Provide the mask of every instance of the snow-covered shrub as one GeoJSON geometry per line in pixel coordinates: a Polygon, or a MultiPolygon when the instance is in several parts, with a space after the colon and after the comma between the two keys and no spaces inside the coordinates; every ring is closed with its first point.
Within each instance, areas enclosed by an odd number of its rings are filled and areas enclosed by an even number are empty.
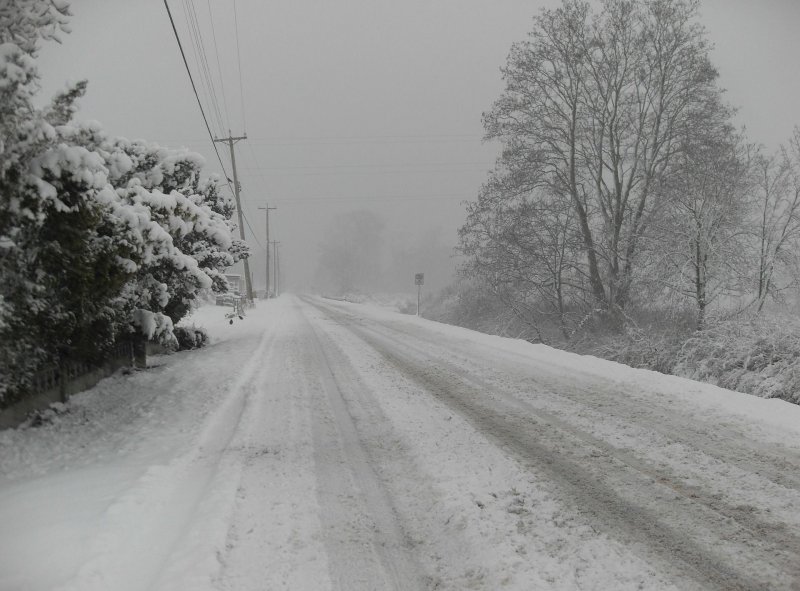
{"type": "Polygon", "coordinates": [[[186,350],[195,349],[203,347],[208,343],[209,337],[207,332],[204,328],[193,326],[179,326],[174,328],[174,334],[177,340],[178,350],[186,350]]]}
{"type": "MultiPolygon", "coordinates": [[[[30,109],[26,127],[34,124],[44,131],[41,141],[31,143],[16,162],[5,162],[0,182],[5,199],[0,204],[0,216],[5,222],[0,229],[0,270],[5,280],[0,290],[3,306],[0,318],[0,367],[2,392],[19,391],[28,385],[28,376],[41,363],[57,363],[65,359],[95,362],[101,360],[129,320],[120,295],[131,276],[130,245],[122,240],[112,214],[118,207],[118,200],[108,181],[108,172],[102,155],[84,146],[73,143],[63,119],[74,111],[74,102],[83,92],[86,84],[80,83],[55,96],[49,107],[42,110],[30,109]]],[[[11,153],[26,142],[5,143],[11,153]]]]}
{"type": "Polygon", "coordinates": [[[726,321],[698,332],[686,341],[678,353],[674,374],[712,383],[726,388],[769,398],[779,398],[795,403],[800,403],[800,323],[791,319],[771,320],[759,318],[745,322],[726,321]]]}
{"type": "Polygon", "coordinates": [[[231,237],[235,226],[231,220],[234,209],[233,199],[221,193],[217,177],[200,178],[204,161],[200,155],[184,150],[174,150],[139,141],[133,142],[118,138],[104,147],[121,159],[130,159],[131,167],[112,180],[115,185],[126,187],[117,191],[123,202],[147,208],[153,221],[159,224],[171,239],[174,252],[165,258],[151,260],[142,266],[139,275],[147,281],[154,277],[167,286],[170,298],[159,307],[155,301],[150,301],[148,310],[158,308],[176,323],[190,312],[201,290],[210,288],[218,292],[227,291],[224,271],[247,254],[247,247],[231,237]]]}
{"type": "Polygon", "coordinates": [[[576,349],[607,359],[638,368],[648,369],[667,374],[672,374],[676,361],[676,355],[682,342],[678,334],[658,330],[646,330],[627,323],[621,332],[604,335],[598,335],[591,344],[583,343],[576,349]]]}
{"type": "Polygon", "coordinates": [[[421,313],[427,318],[480,331],[485,333],[524,339],[533,342],[543,342],[539,328],[524,320],[502,301],[484,284],[479,281],[462,278],[446,287],[434,296],[423,301],[421,313]]]}
{"type": "Polygon", "coordinates": [[[209,289],[225,290],[224,270],[247,253],[246,246],[231,238],[233,203],[219,191],[217,179],[201,177],[203,158],[185,150],[173,150],[146,143],[108,138],[97,122],[75,123],[76,102],[86,91],[85,81],[67,87],[42,109],[33,103],[40,84],[35,62],[40,40],[56,38],[59,30],[66,30],[68,5],[60,0],[9,0],[0,6],[0,278],[0,407],[10,404],[28,388],[35,368],[65,360],[100,361],[116,340],[134,334],[176,345],[173,326],[190,311],[196,298],[209,289]]]}
{"type": "MultiPolygon", "coordinates": [[[[0,4],[0,279],[0,404],[4,404],[30,382],[34,369],[52,358],[53,351],[46,346],[42,333],[58,326],[57,321],[71,320],[59,300],[59,293],[49,288],[47,266],[52,264],[53,224],[47,224],[48,213],[61,210],[76,217],[89,213],[90,208],[82,208],[80,203],[73,212],[53,191],[53,187],[31,169],[32,162],[44,152],[57,146],[57,133],[47,111],[35,108],[33,101],[40,85],[35,60],[42,39],[58,39],[59,31],[65,31],[69,10],[65,2],[45,0],[10,0],[0,4]]],[[[68,109],[69,97],[63,94],[55,98],[49,110],[55,117],[68,109]]],[[[81,180],[67,172],[64,176],[79,192],[81,180]]],[[[71,236],[79,235],[80,229],[75,228],[71,236]]]]}
{"type": "Polygon", "coordinates": [[[18,46],[24,53],[35,56],[39,48],[41,40],[54,40],[59,41],[61,32],[69,32],[68,20],[70,15],[69,3],[63,0],[4,0],[0,5],[0,43],[12,43],[18,46]]]}
{"type": "Polygon", "coordinates": [[[585,328],[575,333],[572,341],[566,344],[567,348],[578,353],[587,354],[622,363],[633,367],[652,370],[667,374],[673,374],[678,352],[684,341],[695,332],[695,311],[690,307],[673,307],[669,309],[640,305],[636,310],[621,314],[618,318],[609,321],[591,319],[585,323],[585,328]],[[617,324],[609,326],[608,321],[617,324]]]}

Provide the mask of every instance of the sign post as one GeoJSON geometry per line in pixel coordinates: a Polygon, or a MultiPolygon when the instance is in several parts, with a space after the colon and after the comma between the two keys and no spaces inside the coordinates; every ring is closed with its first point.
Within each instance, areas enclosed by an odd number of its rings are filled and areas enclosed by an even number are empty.
{"type": "Polygon", "coordinates": [[[415,276],[415,283],[418,288],[417,309],[417,316],[421,315],[420,314],[420,300],[421,286],[424,285],[424,273],[416,273],[415,276]]]}

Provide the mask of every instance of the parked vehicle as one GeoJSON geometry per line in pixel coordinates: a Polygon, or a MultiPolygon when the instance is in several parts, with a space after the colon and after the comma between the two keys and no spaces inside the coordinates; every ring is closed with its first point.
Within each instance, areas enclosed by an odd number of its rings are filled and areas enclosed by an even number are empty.
{"type": "Polygon", "coordinates": [[[226,292],[226,293],[216,294],[215,304],[219,306],[232,306],[242,297],[237,293],[226,292]]]}

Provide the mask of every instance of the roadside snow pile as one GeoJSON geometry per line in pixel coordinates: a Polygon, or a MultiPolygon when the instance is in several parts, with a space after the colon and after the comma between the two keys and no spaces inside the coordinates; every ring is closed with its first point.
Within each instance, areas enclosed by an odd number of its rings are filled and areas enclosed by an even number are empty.
{"type": "MultiPolygon", "coordinates": [[[[788,315],[783,316],[778,312],[753,318],[739,316],[725,321],[718,321],[701,331],[694,330],[694,315],[678,312],[668,318],[643,317],[640,324],[629,318],[620,332],[585,331],[567,342],[557,337],[546,342],[556,348],[601,358],[633,367],[686,378],[765,398],[776,398],[800,405],[800,322],[788,315]]],[[[451,325],[464,327],[484,333],[536,340],[529,326],[527,331],[508,309],[476,289],[461,285],[444,290],[423,312],[423,316],[451,325]]],[[[542,333],[552,332],[545,328],[542,333]]]]}
{"type": "Polygon", "coordinates": [[[353,303],[373,305],[399,312],[405,314],[416,314],[416,294],[392,293],[374,293],[348,292],[338,296],[323,295],[324,298],[353,303]]]}
{"type": "Polygon", "coordinates": [[[777,398],[800,405],[800,323],[790,318],[767,318],[744,319],[739,318],[717,323],[701,331],[689,331],[677,326],[670,329],[662,326],[645,329],[627,325],[622,333],[595,337],[593,341],[585,341],[575,348],[578,353],[589,354],[640,369],[646,369],[708,383],[727,389],[766,398],[777,398]]]}
{"type": "Polygon", "coordinates": [[[778,398],[800,405],[800,327],[796,321],[760,321],[745,323],[727,322],[697,333],[686,341],[680,350],[674,370],[676,375],[707,382],[726,388],[767,398],[778,398]]]}

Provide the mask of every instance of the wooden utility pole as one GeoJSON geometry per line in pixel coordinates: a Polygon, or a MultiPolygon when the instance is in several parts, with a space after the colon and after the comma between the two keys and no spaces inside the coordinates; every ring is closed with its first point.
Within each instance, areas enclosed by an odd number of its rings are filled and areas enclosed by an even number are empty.
{"type": "Polygon", "coordinates": [[[274,277],[275,294],[277,298],[279,293],[278,278],[279,265],[278,250],[279,241],[272,241],[273,249],[273,255],[274,265],[273,269],[274,277]]]}
{"type": "Polygon", "coordinates": [[[269,247],[270,243],[269,234],[269,211],[278,209],[275,207],[269,207],[268,202],[265,207],[260,207],[257,209],[265,211],[266,225],[266,291],[265,298],[270,298],[270,256],[269,247]]]}
{"type": "MultiPolygon", "coordinates": [[[[240,238],[245,241],[243,215],[240,199],[238,178],[235,160],[234,144],[241,140],[247,139],[246,135],[238,137],[231,136],[229,130],[229,137],[225,138],[214,138],[213,141],[227,144],[229,148],[233,173],[233,186],[235,199],[237,208],[240,238]]],[[[252,302],[253,298],[252,285],[249,267],[248,258],[243,259],[247,299],[252,302]]]]}

